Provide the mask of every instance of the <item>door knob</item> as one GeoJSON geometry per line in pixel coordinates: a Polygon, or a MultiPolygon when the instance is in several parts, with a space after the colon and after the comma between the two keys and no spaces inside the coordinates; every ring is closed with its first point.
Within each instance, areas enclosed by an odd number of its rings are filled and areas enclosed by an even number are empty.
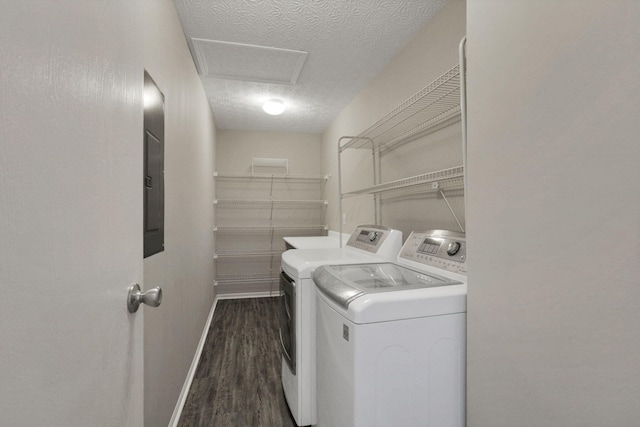
{"type": "Polygon", "coordinates": [[[157,307],[161,304],[162,298],[162,290],[159,286],[142,293],[139,284],[133,284],[129,287],[127,301],[127,308],[130,313],[136,313],[141,303],[145,304],[151,307],[157,307]]]}

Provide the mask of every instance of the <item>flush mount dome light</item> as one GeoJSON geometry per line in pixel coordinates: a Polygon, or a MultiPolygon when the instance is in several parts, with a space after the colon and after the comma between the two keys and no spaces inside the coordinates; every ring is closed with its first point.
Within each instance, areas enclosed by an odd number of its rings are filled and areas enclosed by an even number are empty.
{"type": "Polygon", "coordinates": [[[273,115],[277,115],[281,114],[285,110],[285,106],[283,101],[276,99],[268,99],[263,105],[263,110],[268,114],[273,115]]]}

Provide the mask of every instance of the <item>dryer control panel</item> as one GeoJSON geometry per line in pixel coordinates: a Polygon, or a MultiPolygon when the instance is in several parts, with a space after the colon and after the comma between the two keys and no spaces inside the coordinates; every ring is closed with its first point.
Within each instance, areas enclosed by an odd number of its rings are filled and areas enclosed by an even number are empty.
{"type": "Polygon", "coordinates": [[[403,246],[399,256],[399,258],[405,259],[443,269],[457,273],[466,275],[466,247],[465,234],[446,230],[433,230],[424,232],[412,232],[403,246]]]}
{"type": "Polygon", "coordinates": [[[359,225],[351,235],[347,243],[348,246],[376,254],[386,256],[390,254],[394,258],[393,250],[396,254],[402,243],[402,234],[400,231],[377,225],[359,225]]]}

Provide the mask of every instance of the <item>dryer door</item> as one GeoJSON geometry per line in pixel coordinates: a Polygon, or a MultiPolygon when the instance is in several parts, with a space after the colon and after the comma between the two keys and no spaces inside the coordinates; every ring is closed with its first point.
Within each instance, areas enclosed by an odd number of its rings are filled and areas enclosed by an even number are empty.
{"type": "Polygon", "coordinates": [[[280,313],[279,317],[280,327],[279,331],[282,354],[294,376],[296,373],[295,351],[296,347],[295,314],[296,310],[295,281],[282,271],[280,277],[280,313]]]}

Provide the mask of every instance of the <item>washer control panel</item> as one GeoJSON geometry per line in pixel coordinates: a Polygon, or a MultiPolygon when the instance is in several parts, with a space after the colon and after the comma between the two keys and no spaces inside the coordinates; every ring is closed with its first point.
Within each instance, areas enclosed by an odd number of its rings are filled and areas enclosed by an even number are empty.
{"type": "Polygon", "coordinates": [[[392,230],[385,227],[372,225],[362,225],[357,227],[355,231],[351,235],[347,243],[347,245],[373,253],[376,253],[392,230]]]}
{"type": "Polygon", "coordinates": [[[412,232],[403,246],[399,256],[401,258],[447,270],[457,273],[466,275],[466,247],[465,234],[457,232],[442,230],[433,230],[425,232],[412,232]]]}

